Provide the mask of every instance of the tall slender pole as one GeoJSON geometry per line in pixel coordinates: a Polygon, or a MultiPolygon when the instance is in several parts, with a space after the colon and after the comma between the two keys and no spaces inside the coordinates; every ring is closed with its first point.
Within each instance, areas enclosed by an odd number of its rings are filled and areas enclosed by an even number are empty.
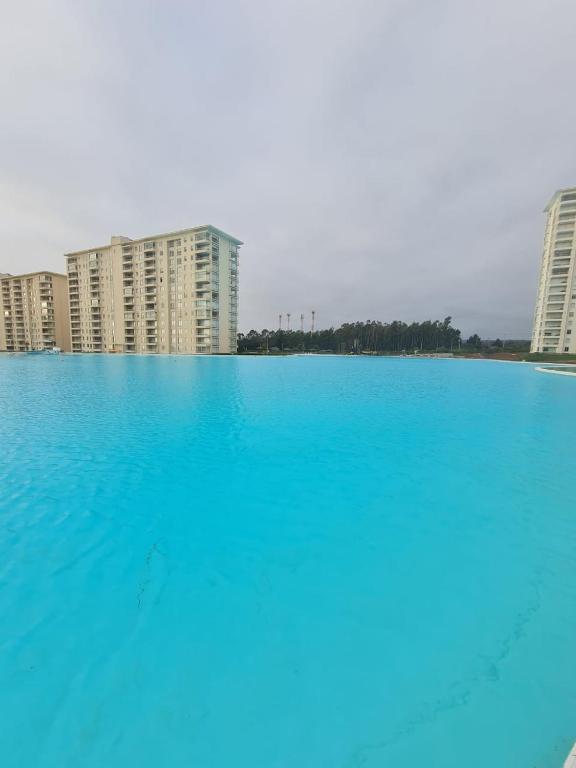
{"type": "Polygon", "coordinates": [[[311,332],[314,333],[315,327],[315,314],[316,314],[315,310],[312,310],[311,315],[312,315],[311,332]]]}
{"type": "Polygon", "coordinates": [[[300,329],[302,333],[304,330],[304,315],[303,312],[300,316],[300,329]]]}
{"type": "Polygon", "coordinates": [[[282,330],[282,314],[279,314],[279,330],[282,330]]]}
{"type": "Polygon", "coordinates": [[[287,313],[287,330],[289,333],[290,329],[290,323],[291,313],[287,313]]]}

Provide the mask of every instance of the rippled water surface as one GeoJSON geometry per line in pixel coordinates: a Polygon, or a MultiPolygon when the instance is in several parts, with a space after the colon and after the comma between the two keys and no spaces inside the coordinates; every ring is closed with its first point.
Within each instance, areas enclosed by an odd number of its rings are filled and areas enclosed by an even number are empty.
{"type": "Polygon", "coordinates": [[[49,357],[0,355],[0,765],[5,768],[410,768],[559,768],[576,736],[576,388],[571,377],[545,376],[526,366],[475,361],[338,358],[49,357]]]}

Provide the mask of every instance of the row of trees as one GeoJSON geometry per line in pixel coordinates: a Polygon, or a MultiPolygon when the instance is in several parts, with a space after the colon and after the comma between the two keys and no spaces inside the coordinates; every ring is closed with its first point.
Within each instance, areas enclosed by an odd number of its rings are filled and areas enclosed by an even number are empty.
{"type": "Polygon", "coordinates": [[[425,352],[454,351],[464,346],[470,349],[481,349],[482,340],[476,335],[470,337],[466,342],[462,342],[460,330],[453,327],[451,316],[441,320],[408,323],[397,321],[386,323],[369,320],[365,322],[346,323],[337,328],[333,328],[311,332],[272,330],[265,329],[261,331],[252,330],[246,334],[238,334],[238,353],[260,353],[284,351],[329,351],[343,353],[382,352],[396,353],[404,351],[411,352],[418,350],[425,352]]]}

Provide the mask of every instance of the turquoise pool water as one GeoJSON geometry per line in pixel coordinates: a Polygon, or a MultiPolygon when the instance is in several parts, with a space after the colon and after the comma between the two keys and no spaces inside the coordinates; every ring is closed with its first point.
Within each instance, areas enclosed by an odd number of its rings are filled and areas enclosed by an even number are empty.
{"type": "Polygon", "coordinates": [[[540,375],[529,366],[474,361],[337,358],[41,357],[4,355],[0,361],[0,763],[7,768],[403,768],[559,768],[576,736],[576,386],[570,377],[540,375]]]}

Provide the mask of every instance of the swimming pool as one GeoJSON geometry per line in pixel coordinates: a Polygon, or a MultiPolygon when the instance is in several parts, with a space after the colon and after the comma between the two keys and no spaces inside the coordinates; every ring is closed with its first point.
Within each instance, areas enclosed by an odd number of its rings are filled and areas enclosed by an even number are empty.
{"type": "Polygon", "coordinates": [[[440,768],[558,768],[576,737],[576,391],[573,378],[539,375],[529,366],[479,361],[323,357],[231,358],[0,355],[0,764],[5,768],[296,768],[406,768],[424,764],[440,768]]]}

